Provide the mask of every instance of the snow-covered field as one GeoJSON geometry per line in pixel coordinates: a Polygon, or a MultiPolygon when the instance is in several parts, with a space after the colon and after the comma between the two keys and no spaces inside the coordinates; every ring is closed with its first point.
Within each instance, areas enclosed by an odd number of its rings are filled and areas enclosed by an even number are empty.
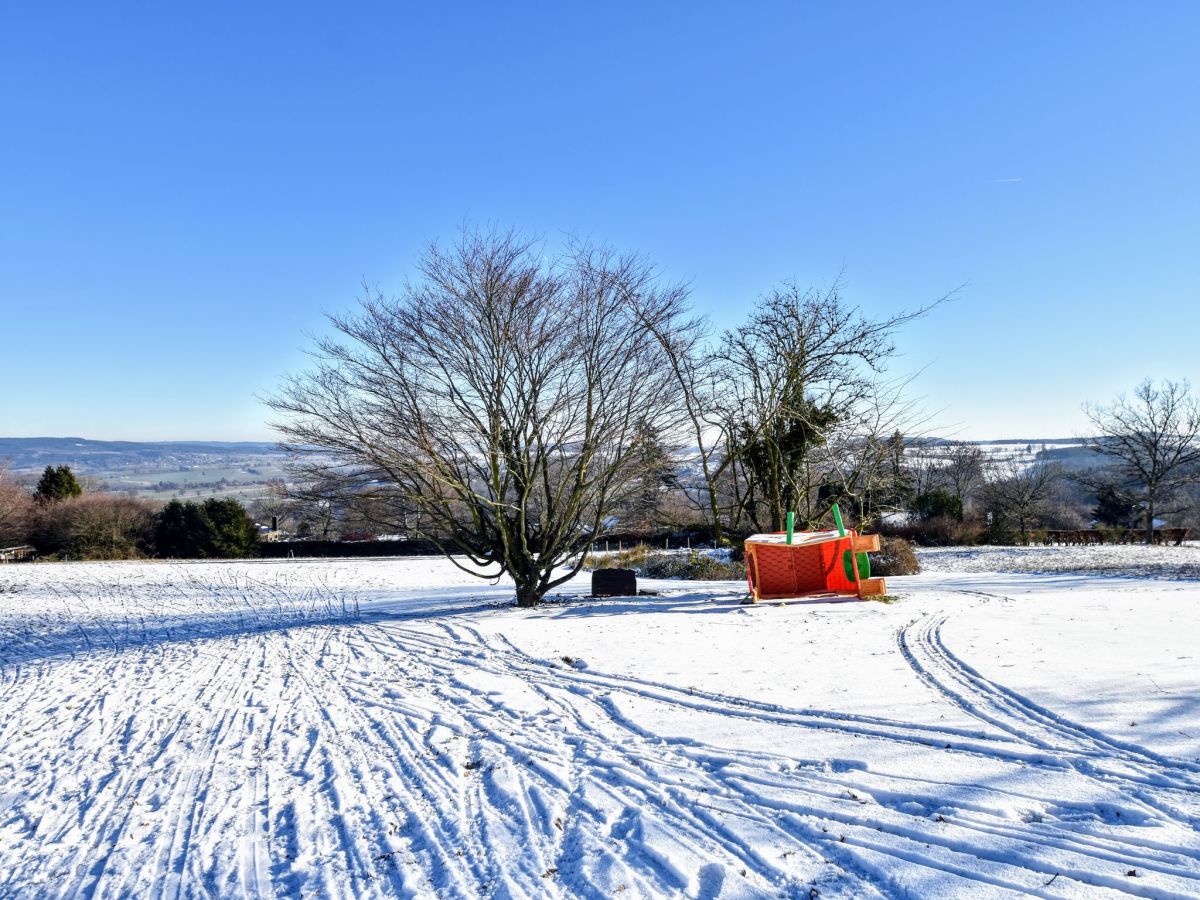
{"type": "Polygon", "coordinates": [[[0,567],[0,896],[62,896],[831,897],[1094,896],[1197,897],[1200,885],[1200,580],[1123,578],[1078,572],[1153,571],[1199,554],[1191,547],[1152,549],[1128,547],[930,553],[926,575],[888,581],[896,601],[739,606],[743,588],[733,583],[652,583],[662,596],[606,601],[571,599],[525,612],[503,606],[511,594],[433,559],[170,564],[40,564],[0,567]]]}
{"type": "Polygon", "coordinates": [[[1187,542],[1181,546],[1099,545],[1072,547],[1051,546],[1009,547],[963,547],[929,548],[920,551],[923,566],[928,570],[965,573],[996,572],[1043,574],[1080,574],[1151,578],[1200,580],[1200,542],[1187,542]]]}

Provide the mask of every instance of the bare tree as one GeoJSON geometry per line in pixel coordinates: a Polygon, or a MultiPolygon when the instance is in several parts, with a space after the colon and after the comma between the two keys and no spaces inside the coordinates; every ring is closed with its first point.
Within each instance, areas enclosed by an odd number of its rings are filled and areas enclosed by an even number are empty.
{"type": "Polygon", "coordinates": [[[287,520],[294,511],[295,505],[288,483],[283,478],[272,478],[266,484],[265,492],[251,501],[247,507],[247,511],[255,521],[264,524],[275,520],[281,528],[287,527],[287,520]]]}
{"type": "Polygon", "coordinates": [[[588,545],[605,530],[607,516],[636,489],[640,443],[646,434],[670,432],[677,424],[678,392],[661,344],[686,312],[686,293],[679,287],[661,288],[642,259],[575,245],[564,259],[547,262],[516,234],[466,232],[451,250],[431,246],[420,262],[420,278],[395,299],[368,293],[356,314],[331,319],[339,337],[318,342],[315,369],[290,379],[270,404],[284,419],[277,425],[298,463],[300,481],[331,481],[378,502],[378,508],[417,510],[420,532],[464,570],[486,577],[512,576],[519,606],[531,605],[579,571],[588,545]]]}
{"type": "Polygon", "coordinates": [[[1200,405],[1191,395],[1187,382],[1164,381],[1158,384],[1147,378],[1136,388],[1132,398],[1122,395],[1108,406],[1085,405],[1084,411],[1099,434],[1090,444],[1091,449],[1113,460],[1113,467],[1145,505],[1146,543],[1154,543],[1154,519],[1162,504],[1183,487],[1200,481],[1200,405]]]}
{"type": "Polygon", "coordinates": [[[1047,513],[1050,502],[1054,496],[1057,485],[1063,474],[1058,466],[1039,463],[1025,464],[1014,458],[998,464],[994,472],[994,478],[985,485],[985,496],[992,513],[1017,524],[1023,542],[1027,540],[1029,527],[1038,523],[1047,513]]]}
{"type": "Polygon", "coordinates": [[[33,505],[32,495],[11,477],[6,465],[0,464],[0,543],[23,541],[27,539],[33,505]]]}
{"type": "Polygon", "coordinates": [[[720,356],[729,383],[730,407],[739,414],[729,441],[754,502],[747,507],[757,527],[781,528],[788,510],[798,510],[810,526],[825,510],[815,508],[808,459],[812,452],[827,442],[831,433],[842,423],[853,422],[863,408],[876,402],[880,377],[895,351],[894,334],[901,326],[925,315],[938,303],[875,320],[842,299],[837,285],[823,292],[802,290],[789,282],[771,293],[752,312],[747,323],[725,334],[720,356]],[[760,524],[756,508],[764,510],[760,524]]]}
{"type": "Polygon", "coordinates": [[[852,415],[837,423],[823,444],[813,450],[807,466],[806,495],[818,499],[813,513],[818,516],[824,512],[824,504],[837,500],[842,502],[845,514],[861,523],[872,519],[892,503],[899,480],[896,475],[897,452],[903,450],[903,440],[897,443],[897,435],[918,433],[926,416],[918,401],[908,396],[911,378],[875,380],[852,415]]]}
{"type": "Polygon", "coordinates": [[[703,516],[716,544],[724,543],[725,514],[722,508],[722,480],[733,459],[728,447],[730,417],[721,402],[723,382],[720,367],[708,344],[709,332],[706,323],[699,319],[688,321],[669,321],[663,326],[647,323],[660,346],[678,390],[678,397],[685,418],[680,440],[695,451],[695,472],[693,477],[681,477],[675,485],[691,507],[703,516]]]}
{"type": "Polygon", "coordinates": [[[911,502],[910,507],[920,498],[941,487],[944,482],[943,465],[935,452],[931,452],[925,445],[910,445],[909,450],[904,462],[907,473],[907,483],[910,489],[911,502]]]}
{"type": "Polygon", "coordinates": [[[944,482],[950,490],[962,503],[964,510],[968,507],[977,487],[983,482],[985,474],[985,454],[979,445],[964,441],[954,441],[938,449],[935,454],[940,466],[939,471],[944,482]]]}

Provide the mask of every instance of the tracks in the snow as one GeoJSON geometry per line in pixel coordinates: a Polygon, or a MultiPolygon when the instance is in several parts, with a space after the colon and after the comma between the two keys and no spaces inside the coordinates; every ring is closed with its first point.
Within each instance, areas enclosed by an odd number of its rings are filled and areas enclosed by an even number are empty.
{"type": "MultiPolygon", "coordinates": [[[[381,626],[377,633],[405,658],[422,657],[432,676],[449,686],[459,710],[489,739],[492,752],[527,767],[514,766],[518,780],[552,797],[562,794],[560,780],[539,778],[533,759],[561,754],[561,740],[537,746],[535,718],[520,716],[496,692],[477,688],[472,672],[492,680],[514,677],[538,695],[571,738],[571,790],[566,797],[569,826],[556,869],[567,871],[574,853],[608,825],[621,840],[627,880],[654,894],[682,888],[677,874],[657,862],[670,856],[645,847],[648,820],[657,832],[756,875],[777,891],[799,893],[801,886],[778,861],[792,857],[833,860],[864,879],[850,893],[904,891],[887,874],[898,862],[998,889],[1037,893],[1042,882],[1145,896],[1190,896],[1200,879],[1197,847],[1172,844],[1180,835],[1162,829],[1186,825],[1138,789],[1122,794],[1125,783],[1099,778],[1086,766],[1068,766],[1051,740],[1026,740],[1025,729],[967,696],[1000,694],[1021,713],[1035,709],[1029,702],[954,665],[953,671],[972,682],[955,686],[934,660],[950,659],[932,621],[927,632],[910,625],[900,633],[907,659],[929,684],[986,725],[979,731],[914,725],[879,718],[845,716],[817,710],[796,710],[638,679],[578,670],[526,656],[502,637],[487,638],[467,625],[442,623],[444,638],[421,629],[381,626]],[[779,726],[838,733],[852,739],[910,744],[1036,771],[1037,777],[1093,780],[1100,791],[1116,795],[1106,804],[1054,802],[1052,798],[1014,795],[1012,790],[901,777],[850,767],[842,772],[813,765],[788,766],[786,754],[720,751],[689,738],[654,733],[639,725],[627,705],[649,702],[685,710],[779,726]],[[1133,882],[1120,866],[1136,867],[1155,882],[1133,882]],[[1012,821],[1013,800],[1027,810],[1028,821],[1012,821]],[[609,809],[586,798],[602,785],[609,809]],[[918,633],[925,637],[917,651],[911,649],[918,633]],[[1131,833],[1138,823],[1159,826],[1131,833]]],[[[1098,763],[1117,747],[1061,717],[1039,712],[1080,744],[1070,751],[1098,763]]],[[[830,869],[825,890],[836,893],[837,875],[830,869]]],[[[1138,761],[1138,749],[1121,746],[1121,752],[1138,761]]]]}
{"type": "Polygon", "coordinates": [[[917,676],[941,699],[985,725],[1044,756],[1039,764],[1070,769],[1099,793],[1114,794],[1114,800],[1094,805],[1059,803],[1053,824],[1040,814],[1020,829],[1000,823],[979,821],[973,813],[958,818],[974,828],[994,834],[1038,839],[1045,845],[1118,865],[1134,861],[1145,871],[1164,876],[1164,885],[1142,887],[1126,880],[1080,877],[1084,883],[1114,887],[1124,892],[1145,896],[1191,896],[1200,890],[1200,816],[1200,766],[1189,761],[1170,758],[1077,723],[985,676],[948,647],[942,632],[949,617],[944,612],[924,615],[898,630],[898,648],[917,676]],[[1138,833],[1150,830],[1145,826],[1156,826],[1167,835],[1138,833]]]}
{"type": "Polygon", "coordinates": [[[444,685],[456,711],[471,729],[476,785],[467,795],[466,821],[484,845],[497,840],[497,828],[508,831],[498,842],[528,846],[539,866],[571,885],[570,894],[601,897],[632,889],[635,896],[668,895],[696,886],[691,875],[707,865],[710,881],[718,872],[744,879],[744,887],[763,896],[807,896],[814,881],[800,878],[797,870],[821,870],[826,883],[834,886],[841,876],[810,845],[749,805],[698,757],[677,750],[671,742],[637,728],[611,701],[611,689],[594,687],[592,677],[531,659],[508,645],[493,646],[470,626],[442,624],[441,633],[383,625],[358,637],[388,656],[419,660],[432,680],[444,685]],[[504,791],[495,790],[497,777],[505,781],[504,791]]]}
{"type": "Polygon", "coordinates": [[[927,615],[908,624],[898,634],[899,649],[916,674],[939,696],[963,712],[1064,765],[1068,765],[1093,778],[1108,780],[1145,799],[1147,789],[1154,789],[1161,797],[1150,804],[1172,818],[1200,832],[1200,821],[1195,814],[1163,802],[1162,796],[1191,797],[1194,804],[1200,796],[1200,764],[1183,760],[1170,759],[1129,742],[1117,740],[1097,730],[1080,725],[981,674],[947,647],[942,632],[949,616],[940,613],[927,615]]]}
{"type": "Polygon", "coordinates": [[[136,585],[119,595],[129,606],[123,628],[88,626],[105,649],[75,650],[75,657],[16,657],[0,670],[0,895],[187,897],[297,895],[478,897],[747,896],[923,896],[929,893],[1183,897],[1200,895],[1199,769],[1087,728],[987,677],[951,648],[943,612],[920,617],[898,631],[896,649],[937,702],[960,712],[955,725],[797,708],[537,658],[465,617],[305,624],[300,613],[347,608],[327,588],[226,580],[208,586],[193,579],[183,585],[194,595],[223,590],[224,611],[211,636],[187,618],[183,588],[166,586],[179,632],[168,640],[135,603],[136,585]]]}

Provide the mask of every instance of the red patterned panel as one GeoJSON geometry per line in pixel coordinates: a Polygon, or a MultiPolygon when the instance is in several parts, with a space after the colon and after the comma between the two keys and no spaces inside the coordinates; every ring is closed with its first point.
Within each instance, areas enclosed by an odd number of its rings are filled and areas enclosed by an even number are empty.
{"type": "Polygon", "coordinates": [[[797,545],[750,543],[746,545],[747,572],[752,591],[759,597],[790,597],[823,592],[856,593],[856,585],[844,573],[843,554],[853,547],[853,532],[844,538],[810,545],[797,545]]]}

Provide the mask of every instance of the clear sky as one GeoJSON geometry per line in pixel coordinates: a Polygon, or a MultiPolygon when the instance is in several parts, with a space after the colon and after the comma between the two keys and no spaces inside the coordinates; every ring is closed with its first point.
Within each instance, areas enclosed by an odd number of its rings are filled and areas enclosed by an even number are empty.
{"type": "Polygon", "coordinates": [[[646,253],[720,325],[733,324],[761,293],[785,277],[820,286],[843,272],[847,297],[878,315],[934,298],[966,283],[958,301],[904,332],[897,371],[922,370],[915,387],[943,429],[967,437],[1058,437],[1082,431],[1081,401],[1108,399],[1147,376],[1197,379],[1196,333],[1200,320],[1200,3],[431,3],[207,3],[3,3],[0,16],[0,436],[65,435],[117,439],[269,439],[268,414],[255,399],[304,362],[305,333],[322,328],[322,312],[346,309],[362,279],[396,290],[429,239],[451,236],[463,220],[513,225],[554,240],[573,232],[646,253]]]}

